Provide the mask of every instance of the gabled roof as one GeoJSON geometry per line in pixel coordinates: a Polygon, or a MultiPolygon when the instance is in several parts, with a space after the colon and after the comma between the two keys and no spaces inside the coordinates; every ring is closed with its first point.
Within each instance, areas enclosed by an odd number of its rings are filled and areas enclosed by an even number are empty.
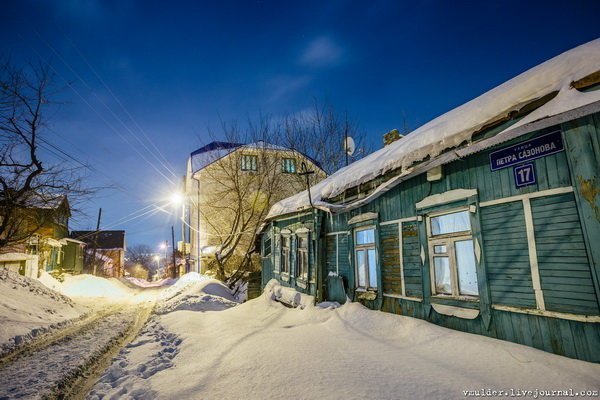
{"type": "MultiPolygon", "coordinates": [[[[59,208],[64,205],[70,216],[70,207],[67,196],[65,195],[48,194],[38,193],[32,191],[26,195],[28,196],[22,200],[21,206],[26,208],[37,209],[42,209],[55,210],[59,208]]],[[[0,191],[0,201],[3,199],[4,193],[0,191]]]]}
{"type": "MultiPolygon", "coordinates": [[[[125,249],[125,230],[102,230],[97,233],[97,249],[125,249]]],[[[95,231],[72,231],[70,235],[73,239],[81,240],[89,245],[87,246],[93,246],[96,235],[95,231]]]]}
{"type": "MultiPolygon", "coordinates": [[[[196,150],[190,154],[191,166],[192,174],[206,167],[240,148],[263,149],[278,151],[281,151],[296,152],[289,148],[262,141],[258,141],[247,144],[243,144],[231,142],[226,142],[214,141],[196,150]]],[[[320,165],[315,160],[303,154],[301,154],[320,168],[320,165]]]]}
{"type": "MultiPolygon", "coordinates": [[[[598,73],[600,69],[600,38],[566,52],[529,70],[472,100],[438,117],[395,142],[340,170],[314,186],[311,190],[313,205],[328,210],[355,208],[404,180],[427,169],[482,150],[535,130],[558,123],[568,113],[573,118],[600,111],[600,90],[586,92],[578,90],[573,83],[598,73]],[[490,138],[472,143],[473,134],[492,123],[546,96],[552,98],[517,122],[490,138]],[[350,205],[341,207],[325,202],[350,188],[370,181],[391,171],[395,171],[395,176],[382,185],[372,194],[350,205]]],[[[309,205],[307,193],[303,192],[277,203],[272,207],[267,218],[273,218],[279,215],[295,212],[309,205]]]]}

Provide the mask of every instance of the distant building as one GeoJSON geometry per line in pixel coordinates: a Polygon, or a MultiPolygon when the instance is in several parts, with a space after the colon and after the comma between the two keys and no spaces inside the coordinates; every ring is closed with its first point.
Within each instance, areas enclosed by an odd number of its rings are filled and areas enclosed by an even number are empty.
{"type": "MultiPolygon", "coordinates": [[[[126,245],[125,236],[125,231],[121,230],[104,230],[99,231],[71,231],[71,238],[87,243],[87,257],[92,261],[88,264],[100,266],[103,275],[107,277],[122,277],[124,273],[126,245]]],[[[97,269],[96,274],[100,274],[97,269]]],[[[93,271],[85,271],[90,273],[93,271]]]]}
{"type": "MultiPolygon", "coordinates": [[[[222,247],[222,232],[226,232],[233,224],[226,206],[235,200],[222,198],[219,194],[223,185],[230,181],[228,174],[239,177],[257,177],[275,171],[281,179],[281,189],[268,201],[270,205],[275,201],[305,190],[306,186],[303,179],[297,175],[303,162],[309,170],[314,171],[310,179],[315,183],[325,178],[326,174],[315,161],[300,153],[287,148],[260,141],[247,144],[215,141],[192,152],[188,160],[185,181],[187,203],[186,224],[187,228],[186,237],[190,269],[194,271],[205,272],[208,263],[222,247]],[[264,171],[264,165],[272,166],[270,171],[264,171]],[[220,211],[215,208],[215,203],[223,207],[220,211]]],[[[259,202],[263,202],[263,193],[250,187],[246,197],[256,196],[259,202]]]]}
{"type": "Polygon", "coordinates": [[[31,197],[26,206],[19,210],[15,219],[15,223],[10,234],[19,239],[0,249],[0,266],[6,266],[26,276],[37,277],[40,269],[50,272],[67,270],[74,273],[81,272],[83,259],[76,256],[81,253],[83,243],[69,239],[68,231],[68,220],[71,215],[69,202],[66,196],[48,196],[36,195],[31,197]]]}

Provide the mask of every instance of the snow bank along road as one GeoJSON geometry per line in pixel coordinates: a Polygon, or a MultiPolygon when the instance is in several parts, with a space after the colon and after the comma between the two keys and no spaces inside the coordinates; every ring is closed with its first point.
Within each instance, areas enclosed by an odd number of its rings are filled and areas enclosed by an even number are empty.
{"type": "Polygon", "coordinates": [[[103,370],[111,357],[136,336],[150,315],[154,302],[149,301],[141,304],[121,306],[111,305],[96,317],[84,320],[40,342],[34,342],[19,351],[0,360],[0,399],[13,398],[71,398],[82,397],[84,392],[91,386],[88,382],[98,377],[98,369],[103,370]]]}

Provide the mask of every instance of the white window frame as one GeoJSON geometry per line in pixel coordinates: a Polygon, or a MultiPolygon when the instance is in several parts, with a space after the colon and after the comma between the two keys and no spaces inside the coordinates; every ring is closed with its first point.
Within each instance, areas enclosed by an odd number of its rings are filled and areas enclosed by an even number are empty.
{"type": "Polygon", "coordinates": [[[291,261],[290,257],[291,245],[291,239],[292,239],[290,234],[281,234],[280,265],[280,272],[283,278],[287,277],[289,280],[290,273],[291,261]],[[288,246],[285,246],[287,240],[288,246]]]}
{"type": "Polygon", "coordinates": [[[426,224],[430,266],[430,283],[432,296],[439,297],[473,301],[479,299],[479,295],[472,295],[460,294],[458,268],[455,250],[455,243],[460,241],[471,240],[475,247],[475,239],[472,233],[472,227],[469,219],[470,230],[436,235],[432,235],[431,222],[432,218],[455,213],[466,212],[470,213],[469,207],[460,207],[462,208],[449,209],[428,214],[426,218],[426,224]],[[451,293],[438,293],[436,287],[435,264],[434,257],[448,257],[450,270],[451,282],[451,293]],[[435,246],[446,245],[446,253],[434,253],[435,246]]]}
{"type": "Polygon", "coordinates": [[[376,227],[373,225],[357,228],[353,230],[354,254],[355,281],[355,285],[358,290],[378,290],[378,287],[374,287],[370,286],[370,267],[369,263],[368,250],[373,249],[375,252],[375,271],[377,271],[378,265],[378,253],[376,243],[376,227]],[[365,286],[360,286],[359,279],[358,251],[362,251],[366,251],[367,255],[365,259],[366,263],[365,268],[365,286]],[[372,243],[358,245],[356,242],[357,233],[366,230],[373,230],[374,238],[372,243]]]}
{"type": "Polygon", "coordinates": [[[306,234],[297,234],[296,263],[296,277],[300,280],[306,282],[308,281],[309,257],[309,236],[306,232],[306,234]],[[301,248],[300,245],[301,240],[305,241],[306,245],[306,248],[301,248]]]}

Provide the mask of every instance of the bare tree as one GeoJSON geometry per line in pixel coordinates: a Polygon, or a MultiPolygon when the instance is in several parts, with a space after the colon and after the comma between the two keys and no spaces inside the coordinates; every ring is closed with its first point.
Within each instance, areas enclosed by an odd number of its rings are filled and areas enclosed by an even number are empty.
{"type": "Polygon", "coordinates": [[[347,113],[338,113],[328,102],[321,103],[315,99],[311,107],[303,112],[287,115],[283,120],[281,143],[285,146],[293,149],[315,160],[327,174],[331,174],[350,163],[359,159],[370,153],[371,149],[367,143],[365,133],[358,128],[358,124],[349,117],[347,113]],[[356,149],[353,155],[346,156],[344,149],[344,142],[346,137],[352,137],[356,145],[356,149]]]}
{"type": "Polygon", "coordinates": [[[347,115],[339,116],[330,105],[321,106],[316,100],[310,110],[275,120],[263,117],[255,123],[249,122],[246,129],[242,129],[236,124],[222,123],[221,130],[217,135],[213,131],[211,136],[226,140],[226,145],[239,144],[235,151],[214,152],[215,158],[208,167],[201,170],[196,178],[201,180],[202,194],[198,194],[193,205],[200,215],[205,247],[204,255],[211,254],[211,265],[219,279],[234,281],[247,271],[258,267],[252,253],[256,248],[257,233],[271,206],[280,200],[307,189],[305,177],[285,170],[285,161],[294,160],[293,172],[300,172],[303,165],[314,174],[309,175],[309,185],[313,185],[347,163],[343,144],[345,136],[352,136],[358,145],[358,151],[349,158],[350,162],[366,154],[365,137],[347,115]]]}
{"type": "Polygon", "coordinates": [[[25,241],[52,217],[51,213],[27,211],[51,209],[58,197],[89,194],[89,190],[83,188],[81,177],[75,169],[62,165],[46,165],[40,155],[40,146],[48,142],[44,137],[46,131],[47,113],[52,103],[51,98],[57,94],[53,91],[52,76],[48,65],[30,65],[25,68],[18,68],[4,60],[0,65],[0,248],[25,241]]]}
{"type": "MultiPolygon", "coordinates": [[[[303,162],[311,163],[309,159],[295,151],[281,147],[277,143],[281,135],[280,127],[274,124],[266,117],[255,124],[251,124],[243,131],[235,124],[223,123],[219,136],[226,139],[228,143],[244,143],[223,157],[218,151],[208,167],[201,170],[198,178],[201,182],[202,194],[197,197],[195,205],[202,221],[204,240],[213,255],[211,262],[218,278],[224,280],[232,275],[252,269],[252,252],[254,248],[258,230],[272,205],[282,199],[305,189],[305,185],[295,174],[285,170],[283,159],[293,160],[293,171],[303,162]]],[[[326,173],[318,169],[314,179],[323,179],[326,173]]]]}
{"type": "Polygon", "coordinates": [[[156,263],[154,259],[154,255],[153,250],[150,246],[142,244],[127,247],[125,267],[133,276],[147,278],[156,271],[156,263]],[[140,270],[146,271],[141,273],[140,270]]]}

